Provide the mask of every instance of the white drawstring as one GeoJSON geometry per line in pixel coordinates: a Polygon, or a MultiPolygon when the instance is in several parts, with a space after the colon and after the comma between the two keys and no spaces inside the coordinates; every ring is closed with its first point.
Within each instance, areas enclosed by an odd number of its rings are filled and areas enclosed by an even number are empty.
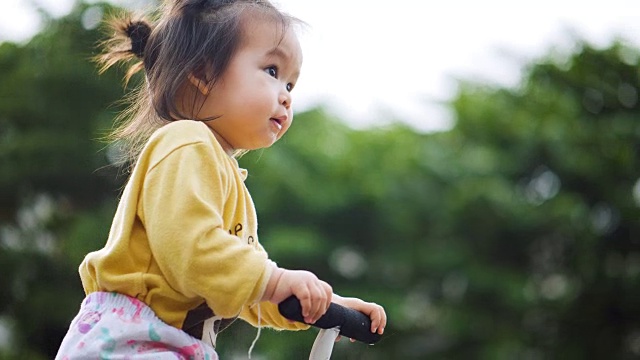
{"type": "Polygon", "coordinates": [[[257,334],[250,347],[248,351],[248,359],[251,359],[251,355],[254,348],[261,334],[261,310],[260,303],[257,304],[258,308],[258,329],[257,334]]]}

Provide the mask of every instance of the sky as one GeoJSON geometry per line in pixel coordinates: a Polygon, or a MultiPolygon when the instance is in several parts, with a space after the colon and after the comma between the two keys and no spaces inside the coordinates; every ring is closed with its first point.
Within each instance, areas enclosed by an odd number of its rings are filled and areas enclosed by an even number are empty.
{"type": "MultiPolygon", "coordinates": [[[[540,0],[533,2],[506,0],[454,0],[431,2],[420,0],[273,0],[277,7],[309,24],[299,33],[304,55],[302,74],[293,95],[295,112],[323,104],[333,113],[355,128],[385,125],[394,119],[400,119],[420,131],[436,131],[449,129],[454,123],[445,103],[455,95],[457,80],[481,81],[501,86],[516,86],[524,64],[548,54],[552,50],[567,54],[575,43],[574,38],[584,39],[596,46],[607,46],[615,37],[640,48],[640,2],[636,0],[540,0]]],[[[40,6],[55,16],[65,15],[73,7],[73,0],[2,0],[0,7],[0,41],[25,41],[41,28],[35,5],[40,6]]],[[[143,7],[145,0],[113,0],[114,3],[137,9],[143,7]]]]}

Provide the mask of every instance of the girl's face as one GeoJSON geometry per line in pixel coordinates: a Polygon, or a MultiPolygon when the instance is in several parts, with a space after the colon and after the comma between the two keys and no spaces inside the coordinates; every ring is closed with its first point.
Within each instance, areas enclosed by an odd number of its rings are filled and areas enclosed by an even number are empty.
{"type": "Polygon", "coordinates": [[[197,115],[198,119],[213,116],[220,116],[216,119],[207,122],[226,152],[230,154],[235,150],[253,150],[270,146],[283,136],[290,126],[293,120],[291,92],[299,75],[302,62],[302,54],[299,42],[294,32],[289,28],[283,35],[281,26],[272,21],[257,18],[245,21],[242,43],[236,53],[231,59],[227,69],[210,90],[205,86],[198,85],[192,77],[191,81],[206,98],[202,107],[197,115]]]}

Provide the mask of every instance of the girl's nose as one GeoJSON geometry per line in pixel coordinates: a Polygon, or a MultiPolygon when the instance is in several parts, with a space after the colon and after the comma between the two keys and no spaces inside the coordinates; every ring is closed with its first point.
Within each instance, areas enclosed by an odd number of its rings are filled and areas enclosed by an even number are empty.
{"type": "Polygon", "coordinates": [[[291,93],[285,89],[281,91],[279,95],[279,103],[285,106],[285,108],[289,108],[291,105],[292,100],[291,95],[291,93]]]}

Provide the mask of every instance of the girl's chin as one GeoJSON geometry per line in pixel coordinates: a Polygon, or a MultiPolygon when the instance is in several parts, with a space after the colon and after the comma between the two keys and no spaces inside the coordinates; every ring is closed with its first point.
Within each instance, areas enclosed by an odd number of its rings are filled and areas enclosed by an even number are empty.
{"type": "Polygon", "coordinates": [[[255,143],[242,149],[244,150],[251,151],[269,148],[270,147],[276,143],[278,139],[274,139],[273,141],[269,141],[265,142],[255,143]]]}
{"type": "Polygon", "coordinates": [[[282,137],[277,134],[274,134],[273,136],[269,138],[265,138],[265,140],[261,147],[259,148],[266,148],[270,147],[276,143],[276,142],[282,137]]]}
{"type": "Polygon", "coordinates": [[[236,148],[245,150],[250,151],[268,148],[275,144],[281,138],[284,133],[267,132],[257,136],[250,138],[254,141],[247,141],[242,144],[238,144],[236,148]]]}

